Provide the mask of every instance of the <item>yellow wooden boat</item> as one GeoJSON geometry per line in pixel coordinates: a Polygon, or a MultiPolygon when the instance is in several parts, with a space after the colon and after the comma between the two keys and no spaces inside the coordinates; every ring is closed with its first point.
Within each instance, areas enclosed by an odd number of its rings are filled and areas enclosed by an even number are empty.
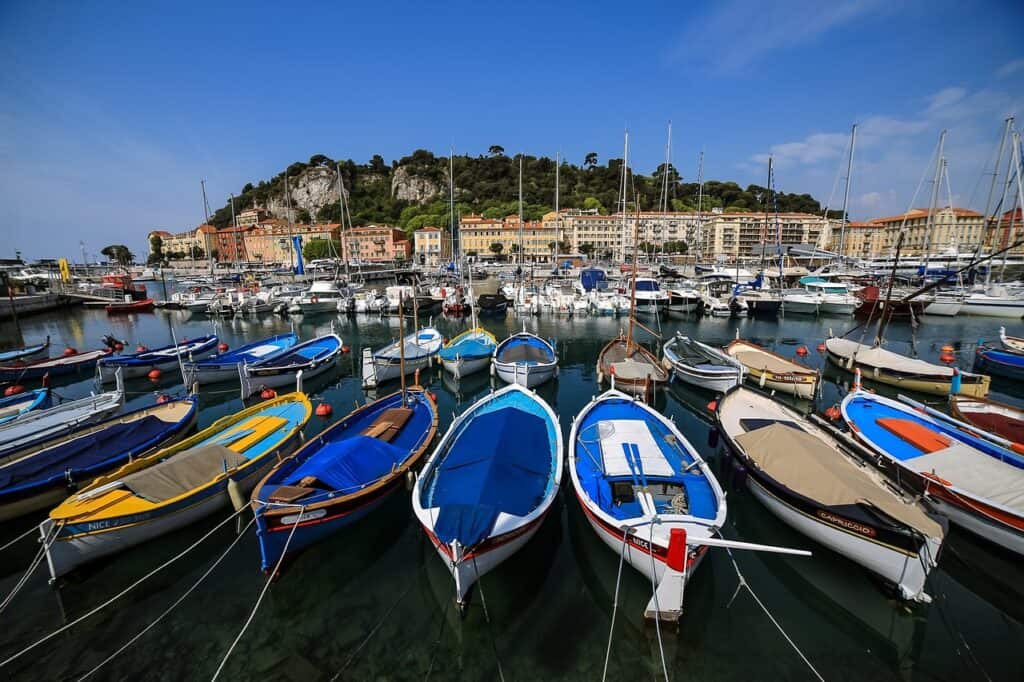
{"type": "Polygon", "coordinates": [[[226,416],[192,437],[128,464],[93,483],[55,508],[41,525],[51,577],[56,578],[84,563],[122,550],[188,525],[225,507],[241,508],[247,501],[247,494],[270,468],[298,447],[302,428],[312,415],[312,407],[305,393],[291,393],[226,416]]]}
{"type": "Polygon", "coordinates": [[[816,370],[742,339],[735,339],[725,349],[726,353],[740,362],[747,370],[747,380],[758,385],[765,390],[782,392],[807,400],[813,399],[821,376],[816,370]]]}

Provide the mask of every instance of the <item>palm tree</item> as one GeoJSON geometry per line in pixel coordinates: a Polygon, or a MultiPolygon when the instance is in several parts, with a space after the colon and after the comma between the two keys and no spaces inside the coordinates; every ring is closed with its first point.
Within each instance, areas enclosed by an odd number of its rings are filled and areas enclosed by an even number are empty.
{"type": "Polygon", "coordinates": [[[589,168],[592,168],[598,164],[598,156],[596,152],[590,152],[585,156],[584,165],[589,168]]]}
{"type": "Polygon", "coordinates": [[[116,261],[120,266],[127,266],[133,262],[135,257],[125,245],[116,244],[106,246],[101,250],[101,254],[112,260],[116,261]]]}

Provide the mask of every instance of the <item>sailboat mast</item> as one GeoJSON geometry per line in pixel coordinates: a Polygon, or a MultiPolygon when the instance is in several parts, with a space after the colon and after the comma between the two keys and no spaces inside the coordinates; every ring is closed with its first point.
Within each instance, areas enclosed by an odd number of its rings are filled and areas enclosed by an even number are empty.
{"type": "MultiPolygon", "coordinates": [[[[847,166],[841,222],[839,245],[838,253],[841,261],[843,254],[845,240],[845,232],[848,222],[848,206],[851,187],[852,175],[852,166],[856,142],[857,124],[853,124],[851,131],[850,147],[847,162],[847,166]]],[[[828,217],[826,214],[826,221],[828,217]]]]}
{"type": "MultiPolygon", "coordinates": [[[[978,252],[982,249],[985,240],[990,229],[994,235],[995,225],[993,225],[994,215],[990,217],[991,202],[993,198],[995,187],[998,180],[999,170],[1006,141],[1009,136],[1015,118],[1011,116],[1005,119],[1004,124],[1004,129],[999,143],[996,160],[993,170],[993,174],[988,193],[985,206],[984,217],[986,227],[981,240],[978,246],[978,252]]],[[[992,266],[989,266],[986,272],[986,285],[990,282],[992,266]]],[[[994,243],[993,247],[990,251],[994,250],[994,243]]]]}
{"type": "Polygon", "coordinates": [[[399,288],[399,340],[398,340],[400,355],[400,369],[401,385],[402,403],[404,407],[406,403],[406,385],[404,341],[404,329],[403,322],[404,316],[403,309],[404,307],[403,294],[399,288]]]}
{"type": "Polygon", "coordinates": [[[562,233],[562,226],[560,212],[560,151],[556,151],[555,195],[554,208],[556,216],[556,242],[553,257],[554,261],[553,266],[557,267],[557,256],[561,242],[564,241],[564,236],[562,233]]]}
{"type": "MultiPolygon", "coordinates": [[[[627,219],[627,200],[626,196],[627,188],[628,158],[628,129],[624,135],[624,152],[622,174],[622,183],[620,192],[621,202],[622,226],[622,234],[623,244],[622,259],[624,263],[626,259],[627,219]]],[[[635,242],[633,246],[634,252],[636,248],[635,242]]]]}
{"type": "Polygon", "coordinates": [[[764,227],[761,234],[761,271],[764,272],[765,268],[765,255],[767,239],[767,234],[769,223],[769,209],[771,196],[773,157],[769,155],[768,167],[767,185],[765,195],[765,216],[764,227]]]}
{"type": "MultiPolygon", "coordinates": [[[[1015,225],[1017,208],[1020,204],[1021,196],[1020,160],[1019,156],[1020,142],[1020,134],[1013,130],[1011,140],[1012,146],[1007,173],[1007,188],[1004,192],[1004,197],[1000,205],[1006,207],[1006,194],[1012,191],[1013,181],[1016,179],[1017,191],[1013,193],[1014,200],[1010,203],[1011,211],[1011,216],[1005,243],[1010,243],[1015,225]]],[[[1008,253],[1004,251],[1000,271],[1000,281],[1003,281],[1008,253]]],[[[1001,218],[997,223],[997,229],[1001,222],[1001,218]]]]}
{"type": "Polygon", "coordinates": [[[295,268],[296,254],[294,254],[294,247],[292,221],[292,214],[290,192],[287,173],[285,173],[285,192],[287,219],[287,225],[289,245],[290,249],[293,254],[292,259],[292,275],[294,280],[295,272],[295,268]]]}
{"type": "MultiPolygon", "coordinates": [[[[523,216],[523,154],[520,152],[519,159],[518,198],[519,246],[518,258],[520,273],[520,279],[522,279],[522,265],[524,256],[523,249],[523,237],[524,233],[523,216]]],[[[519,283],[522,285],[522,281],[519,283]]]]}
{"type": "Polygon", "coordinates": [[[454,204],[454,176],[453,153],[453,148],[450,148],[449,160],[450,208],[450,231],[453,241],[453,245],[457,241],[458,247],[454,250],[453,257],[456,261],[460,277],[462,276],[463,260],[461,238],[456,241],[456,230],[454,204]]]}
{"type": "Polygon", "coordinates": [[[349,256],[347,252],[345,241],[346,240],[345,223],[344,185],[340,165],[338,162],[336,166],[338,176],[339,198],[339,208],[340,236],[342,242],[341,257],[344,263],[346,282],[350,281],[349,268],[349,256]]]}
{"type": "MultiPolygon", "coordinates": [[[[209,214],[209,206],[205,188],[205,179],[201,179],[201,189],[203,202],[204,216],[204,224],[209,224],[210,217],[209,214]]],[[[210,271],[211,278],[213,277],[214,271],[213,257],[209,242],[207,241],[204,232],[204,245],[206,248],[207,253],[206,254],[210,271]]]]}
{"type": "Polygon", "coordinates": [[[945,163],[944,152],[944,147],[947,131],[943,130],[940,135],[932,193],[926,223],[923,250],[923,279],[927,279],[933,230],[943,167],[945,163]]]}
{"type": "Polygon", "coordinates": [[[631,351],[633,342],[633,332],[635,321],[636,289],[637,285],[637,266],[638,268],[636,242],[638,238],[638,227],[640,219],[639,197],[637,195],[636,200],[636,220],[634,224],[634,238],[633,261],[631,284],[631,293],[629,323],[627,332],[626,355],[628,357],[631,351]]]}
{"type": "Polygon", "coordinates": [[[697,222],[698,222],[696,243],[697,247],[697,256],[695,263],[702,258],[702,234],[703,230],[702,209],[703,183],[703,165],[704,153],[702,149],[699,155],[698,168],[698,191],[697,214],[697,222]]]}

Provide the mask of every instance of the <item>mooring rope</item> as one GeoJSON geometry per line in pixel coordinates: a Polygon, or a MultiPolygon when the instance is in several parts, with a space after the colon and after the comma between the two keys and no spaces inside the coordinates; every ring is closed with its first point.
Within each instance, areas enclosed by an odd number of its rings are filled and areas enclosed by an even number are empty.
{"type": "MultiPolygon", "coordinates": [[[[669,678],[668,674],[660,628],[660,606],[657,593],[656,568],[654,553],[653,533],[656,516],[649,525],[649,547],[651,562],[651,580],[654,604],[655,606],[655,627],[664,679],[668,682],[669,678]]],[[[685,564],[685,555],[684,557],[684,566],[685,564]]]]}
{"type": "MultiPolygon", "coordinates": [[[[792,639],[786,632],[749,585],[741,572],[730,548],[726,547],[725,549],[736,572],[739,582],[735,591],[726,608],[730,608],[736,597],[742,588],[746,589],[758,605],[767,616],[790,645],[819,681],[824,682],[824,678],[817,670],[792,639]]],[[[721,532],[717,532],[720,538],[725,539],[721,532]]]]}
{"type": "Polygon", "coordinates": [[[227,548],[189,588],[179,596],[179,598],[163,611],[160,615],[113,653],[79,678],[79,682],[88,678],[105,665],[122,653],[155,626],[190,595],[212,572],[245,535],[245,533],[255,522],[255,515],[227,548]]]}
{"type": "Polygon", "coordinates": [[[624,526],[623,533],[622,548],[620,552],[620,557],[613,599],[613,609],[610,626],[602,676],[602,682],[607,679],[607,674],[613,637],[614,628],[617,612],[620,587],[623,566],[625,559],[625,554],[628,540],[629,526],[624,526]]]}
{"type": "Polygon", "coordinates": [[[40,529],[38,525],[36,525],[28,529],[26,532],[11,540],[0,548],[0,553],[19,541],[33,534],[38,533],[40,529]]]}
{"type": "Polygon", "coordinates": [[[0,604],[0,614],[2,614],[20,591],[27,583],[29,579],[38,567],[45,557],[48,550],[56,538],[60,530],[63,526],[63,522],[52,525],[46,536],[42,539],[40,548],[30,563],[28,568],[11,591],[0,604]]]}
{"type": "Polygon", "coordinates": [[[478,572],[476,561],[476,557],[474,554],[473,561],[474,574],[476,578],[475,582],[479,591],[484,614],[490,636],[493,651],[498,669],[499,678],[501,682],[505,682],[502,666],[493,632],[492,624],[490,620],[485,597],[480,576],[478,572]]]}
{"type": "Polygon", "coordinates": [[[0,662],[0,668],[2,668],[30,651],[102,610],[154,575],[190,552],[196,547],[249,507],[247,506],[236,511],[224,519],[190,546],[181,552],[154,569],[106,601],[69,623],[61,627],[0,662]]]}
{"type": "Polygon", "coordinates": [[[438,632],[434,642],[433,649],[426,674],[423,681],[427,682],[430,678],[436,657],[444,632],[444,627],[448,610],[453,602],[447,602],[441,615],[438,632]]]}

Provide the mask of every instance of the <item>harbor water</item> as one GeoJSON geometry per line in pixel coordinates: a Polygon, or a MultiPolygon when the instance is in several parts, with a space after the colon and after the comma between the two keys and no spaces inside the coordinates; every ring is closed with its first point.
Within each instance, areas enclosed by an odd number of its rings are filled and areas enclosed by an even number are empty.
{"type": "MultiPolygon", "coordinates": [[[[933,604],[908,606],[895,600],[861,568],[786,527],[746,492],[740,471],[725,453],[707,406],[715,396],[675,384],[659,389],[654,400],[710,462],[728,495],[727,538],[812,550],[811,558],[713,548],[687,587],[680,625],[655,627],[641,616],[651,594],[650,583],[626,564],[615,608],[618,559],[590,530],[567,477],[552,512],[532,542],[474,587],[466,614],[456,613],[452,580],[412,516],[408,491],[393,496],[370,516],[288,561],[219,678],[233,680],[601,680],[613,616],[608,679],[662,679],[662,657],[671,680],[814,680],[811,666],[826,680],[1024,680],[1024,568],[1020,560],[953,528],[928,583],[933,604]],[[737,569],[768,612],[740,584],[737,569]]],[[[266,584],[252,527],[221,560],[237,532],[233,521],[113,603],[1,669],[3,679],[79,679],[135,637],[198,582],[198,586],[157,625],[140,636],[89,679],[130,680],[199,680],[211,678],[266,584]]],[[[103,334],[152,347],[216,331],[230,347],[294,328],[303,340],[334,328],[351,350],[333,371],[305,384],[313,400],[333,405],[331,418],[312,417],[304,433],[311,436],[367,400],[358,376],[360,348],[379,347],[398,335],[398,319],[372,316],[256,317],[217,321],[176,310],[118,317],[80,308],[20,320],[25,344],[51,337],[56,355],[67,345],[83,351],[99,347],[103,334]]],[[[1,617],[0,658],[6,658],[100,605],[190,547],[228,515],[224,514],[81,568],[51,588],[43,564],[1,617]]],[[[601,348],[626,322],[623,317],[517,317],[511,313],[504,319],[482,321],[499,339],[522,327],[557,340],[561,374],[537,391],[556,410],[566,437],[574,415],[599,391],[594,363],[601,348]]],[[[810,352],[799,360],[823,370],[826,381],[816,408],[822,410],[842,399],[853,377],[829,365],[817,348],[831,330],[840,335],[856,323],[850,318],[789,317],[771,321],[715,318],[661,321],[663,336],[679,331],[720,346],[739,335],[792,358],[802,346],[810,352]]],[[[889,326],[887,348],[937,362],[942,345],[955,345],[959,366],[970,370],[977,341],[997,339],[1001,320],[961,317],[923,319],[916,331],[906,322],[889,326]]],[[[437,396],[442,432],[456,415],[498,382],[485,371],[456,383],[436,365],[419,378],[437,396]]],[[[202,387],[200,428],[243,407],[236,382],[202,387]]],[[[146,378],[128,381],[127,409],[151,404],[158,393],[182,394],[180,376],[168,370],[157,384],[146,378]]],[[[4,551],[0,587],[5,595],[13,589],[39,547],[35,540],[24,540],[4,551]]],[[[58,383],[54,388],[64,399],[87,395],[94,387],[91,374],[58,383]]],[[[992,398],[1024,404],[1024,387],[994,376],[992,398]]],[[[39,516],[5,524],[0,535],[2,545],[41,520],[39,516]]],[[[438,318],[433,322],[447,338],[466,328],[469,320],[438,318]]],[[[17,334],[12,323],[3,323],[0,332],[7,341],[17,334]]],[[[398,388],[394,381],[380,388],[380,396],[398,388]]],[[[1016,322],[1006,332],[1024,336],[1016,322]]]]}

